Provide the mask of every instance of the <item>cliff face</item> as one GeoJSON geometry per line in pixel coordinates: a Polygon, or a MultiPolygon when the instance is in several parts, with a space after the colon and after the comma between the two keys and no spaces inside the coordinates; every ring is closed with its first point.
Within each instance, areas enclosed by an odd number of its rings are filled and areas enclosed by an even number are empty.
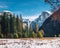
{"type": "Polygon", "coordinates": [[[58,10],[51,15],[51,16],[47,18],[41,27],[41,29],[45,30],[44,31],[44,35],[50,37],[51,36],[52,38],[55,34],[56,35],[60,34],[60,9],[58,10]]]}

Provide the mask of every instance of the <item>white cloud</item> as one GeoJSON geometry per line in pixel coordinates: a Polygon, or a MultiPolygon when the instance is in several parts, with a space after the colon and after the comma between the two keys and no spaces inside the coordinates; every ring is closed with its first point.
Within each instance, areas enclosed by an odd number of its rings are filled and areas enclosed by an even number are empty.
{"type": "MultiPolygon", "coordinates": [[[[18,13],[18,15],[22,14],[22,18],[25,19],[30,19],[28,20],[33,21],[40,16],[38,15],[41,15],[41,13],[36,14],[31,16],[24,16],[22,12],[18,11],[14,11],[13,14],[14,12],[17,16],[18,13]]],[[[53,14],[49,11],[44,11],[47,12],[50,14],[53,14]]],[[[33,11],[33,10],[32,9],[32,11],[33,11]]]]}
{"type": "MultiPolygon", "coordinates": [[[[39,14],[36,14],[32,16],[22,16],[23,19],[30,19],[28,20],[32,21],[39,17],[40,14],[41,16],[40,12],[39,14]]],[[[49,11],[44,11],[47,12],[50,14],[53,14],[49,11]]]]}
{"type": "Polygon", "coordinates": [[[8,6],[4,5],[0,5],[0,8],[8,8],[8,6]]]}
{"type": "Polygon", "coordinates": [[[23,19],[30,19],[28,20],[32,21],[39,17],[40,14],[35,14],[37,15],[29,16],[22,16],[23,19]]]}

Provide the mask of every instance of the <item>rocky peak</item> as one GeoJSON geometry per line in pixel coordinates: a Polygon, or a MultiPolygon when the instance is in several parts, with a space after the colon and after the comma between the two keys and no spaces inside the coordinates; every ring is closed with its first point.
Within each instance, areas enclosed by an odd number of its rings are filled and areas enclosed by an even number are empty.
{"type": "Polygon", "coordinates": [[[59,9],[51,15],[52,20],[60,20],[60,9],[59,9]]]}

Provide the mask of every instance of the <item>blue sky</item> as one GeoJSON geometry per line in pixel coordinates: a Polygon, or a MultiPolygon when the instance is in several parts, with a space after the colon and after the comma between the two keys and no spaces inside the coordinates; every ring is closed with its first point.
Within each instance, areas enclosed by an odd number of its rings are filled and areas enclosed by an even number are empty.
{"type": "Polygon", "coordinates": [[[39,14],[44,11],[50,10],[50,6],[48,4],[44,3],[44,0],[0,0],[0,11],[7,10],[14,12],[16,14],[20,14],[20,13],[24,16],[34,16],[39,14]]]}

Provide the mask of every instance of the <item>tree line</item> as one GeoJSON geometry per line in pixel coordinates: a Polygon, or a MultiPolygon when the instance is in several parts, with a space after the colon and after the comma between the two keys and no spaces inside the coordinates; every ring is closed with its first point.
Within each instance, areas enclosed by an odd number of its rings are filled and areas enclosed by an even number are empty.
{"type": "Polygon", "coordinates": [[[43,33],[38,31],[38,25],[36,23],[35,27],[35,31],[33,31],[31,25],[28,31],[28,27],[25,29],[23,29],[23,22],[22,15],[19,16],[14,14],[12,15],[13,14],[9,14],[5,12],[4,11],[2,15],[0,15],[0,38],[23,38],[36,37],[43,37],[43,33]]]}
{"type": "Polygon", "coordinates": [[[0,15],[0,34],[4,34],[2,35],[7,38],[7,37],[11,37],[11,34],[14,34],[18,32],[18,33],[21,32],[22,33],[23,24],[21,14],[18,18],[18,14],[16,18],[14,14],[12,14],[14,15],[10,14],[9,15],[5,12],[4,11],[2,15],[0,15]]]}

